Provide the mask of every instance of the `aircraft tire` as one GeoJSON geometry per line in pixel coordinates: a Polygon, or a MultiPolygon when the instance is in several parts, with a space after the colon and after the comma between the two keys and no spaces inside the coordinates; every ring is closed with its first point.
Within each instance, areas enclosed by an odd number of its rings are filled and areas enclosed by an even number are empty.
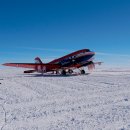
{"type": "Polygon", "coordinates": [[[66,75],[66,71],[64,70],[62,70],[61,74],[64,75],[66,75]]]}
{"type": "Polygon", "coordinates": [[[81,70],[81,74],[85,74],[85,70],[81,70]]]}
{"type": "Polygon", "coordinates": [[[73,72],[73,70],[69,69],[68,72],[70,74],[74,73],[73,72]]]}

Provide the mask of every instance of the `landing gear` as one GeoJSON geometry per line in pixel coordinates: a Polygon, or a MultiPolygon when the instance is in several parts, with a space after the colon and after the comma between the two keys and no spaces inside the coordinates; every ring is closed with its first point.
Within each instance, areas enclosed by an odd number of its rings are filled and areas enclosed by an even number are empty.
{"type": "Polygon", "coordinates": [[[56,69],[55,74],[59,74],[59,71],[57,70],[56,69]]]}
{"type": "Polygon", "coordinates": [[[71,69],[66,70],[68,69],[66,69],[62,69],[64,70],[60,70],[59,73],[59,74],[64,75],[64,76],[68,74],[72,74],[73,72],[73,70],[71,69]]]}
{"type": "Polygon", "coordinates": [[[85,74],[85,70],[80,70],[81,72],[81,74],[85,74]]]}
{"type": "Polygon", "coordinates": [[[57,69],[56,71],[52,71],[52,74],[57,74],[55,75],[59,74],[59,72],[57,69]]]}
{"type": "Polygon", "coordinates": [[[61,74],[65,76],[66,75],[66,71],[64,69],[63,71],[62,69],[61,74]]]}
{"type": "Polygon", "coordinates": [[[73,72],[72,68],[71,70],[70,68],[68,71],[69,74],[72,74],[73,72]]]}

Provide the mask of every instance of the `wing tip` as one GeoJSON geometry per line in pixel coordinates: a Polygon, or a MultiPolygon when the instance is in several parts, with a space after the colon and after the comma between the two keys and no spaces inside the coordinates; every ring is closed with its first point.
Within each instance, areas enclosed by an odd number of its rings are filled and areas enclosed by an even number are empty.
{"type": "Polygon", "coordinates": [[[9,63],[5,63],[1,65],[6,66],[9,65],[7,64],[9,63]]]}
{"type": "Polygon", "coordinates": [[[12,63],[3,63],[5,64],[1,64],[4,66],[12,66],[12,63]]]}

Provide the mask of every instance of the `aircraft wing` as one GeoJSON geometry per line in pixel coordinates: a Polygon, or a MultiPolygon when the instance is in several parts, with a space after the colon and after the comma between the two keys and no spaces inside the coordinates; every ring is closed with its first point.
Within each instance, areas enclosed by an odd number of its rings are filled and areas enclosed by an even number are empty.
{"type": "Polygon", "coordinates": [[[40,63],[42,64],[32,63],[6,63],[2,65],[7,66],[14,67],[27,68],[35,69],[39,66],[43,66],[42,67],[44,66],[50,69],[58,69],[61,67],[59,65],[51,64],[46,64],[40,63]]]}
{"type": "Polygon", "coordinates": [[[30,68],[34,69],[36,65],[35,63],[6,63],[2,65],[4,65],[4,66],[17,67],[26,68],[30,68]]]}

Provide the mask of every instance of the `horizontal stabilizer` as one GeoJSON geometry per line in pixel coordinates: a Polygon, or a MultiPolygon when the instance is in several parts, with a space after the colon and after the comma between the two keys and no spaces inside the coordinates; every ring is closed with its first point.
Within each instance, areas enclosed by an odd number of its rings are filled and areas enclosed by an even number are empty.
{"type": "Polygon", "coordinates": [[[26,70],[28,71],[24,71],[24,73],[33,73],[37,71],[35,70],[26,70]]]}
{"type": "Polygon", "coordinates": [[[94,64],[96,64],[100,65],[104,62],[94,62],[94,64]]]}

